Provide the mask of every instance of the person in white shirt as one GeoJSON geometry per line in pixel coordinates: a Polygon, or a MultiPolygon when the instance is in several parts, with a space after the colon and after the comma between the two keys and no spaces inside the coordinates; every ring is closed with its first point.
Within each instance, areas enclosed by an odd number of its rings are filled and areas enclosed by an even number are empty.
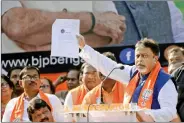
{"type": "Polygon", "coordinates": [[[79,53],[80,57],[84,59],[85,61],[93,66],[103,74],[107,76],[111,72],[109,71],[114,70],[109,77],[120,82],[128,83],[128,85],[124,97],[124,103],[137,103],[140,108],[144,108],[149,109],[145,111],[141,111],[137,113],[137,117],[139,121],[152,122],[168,122],[174,119],[178,119],[176,111],[177,98],[178,94],[175,87],[173,82],[170,78],[170,75],[166,74],[162,69],[158,61],[159,49],[158,44],[154,40],[145,38],[138,42],[135,47],[135,66],[124,65],[124,70],[117,69],[113,69],[117,67],[117,63],[108,58],[101,54],[96,51],[89,46],[85,44],[85,40],[83,36],[77,36],[80,49],[83,50],[79,53]]]}
{"type": "Polygon", "coordinates": [[[60,122],[64,121],[63,111],[63,107],[59,99],[54,95],[50,94],[46,94],[39,90],[41,82],[40,81],[40,73],[38,68],[34,67],[30,66],[32,67],[25,67],[20,73],[20,84],[23,88],[24,89],[24,93],[18,97],[11,100],[8,103],[5,110],[2,121],[5,122],[16,122],[14,121],[21,122],[26,122],[30,121],[28,117],[27,110],[28,105],[30,100],[35,97],[37,97],[43,99],[51,108],[52,113],[55,121],[60,122]]]}

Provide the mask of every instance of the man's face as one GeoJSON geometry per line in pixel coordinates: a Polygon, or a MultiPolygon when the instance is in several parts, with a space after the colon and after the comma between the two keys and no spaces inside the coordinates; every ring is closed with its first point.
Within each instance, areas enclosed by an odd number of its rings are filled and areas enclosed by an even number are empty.
{"type": "Polygon", "coordinates": [[[19,83],[20,77],[19,78],[19,74],[21,70],[22,69],[16,69],[12,71],[10,77],[11,82],[12,81],[14,85],[16,90],[22,90],[22,88],[19,83]]]}
{"type": "Polygon", "coordinates": [[[26,70],[26,71],[22,77],[21,84],[24,89],[30,91],[38,91],[40,87],[41,82],[39,76],[39,75],[37,71],[33,69],[28,69],[30,70],[26,70]]]}
{"type": "Polygon", "coordinates": [[[79,71],[75,70],[72,70],[68,72],[67,77],[67,85],[69,90],[70,90],[78,86],[79,84],[79,78],[78,74],[79,76],[79,71]]]}
{"type": "Polygon", "coordinates": [[[181,51],[177,51],[179,52],[171,52],[168,56],[168,60],[169,64],[179,63],[180,62],[184,62],[184,56],[181,51]]]}
{"type": "Polygon", "coordinates": [[[32,121],[35,122],[54,122],[54,121],[51,111],[46,107],[42,108],[41,108],[35,111],[32,115],[32,121]]]}
{"type": "Polygon", "coordinates": [[[169,65],[168,68],[168,72],[170,73],[176,69],[181,66],[184,61],[184,56],[181,51],[177,51],[179,52],[173,52],[169,53],[168,58],[169,65]]]}
{"type": "Polygon", "coordinates": [[[140,47],[138,48],[136,48],[135,53],[135,63],[136,67],[141,74],[144,75],[149,73],[154,67],[156,63],[157,59],[157,58],[153,53],[150,48],[140,47]]]}
{"type": "Polygon", "coordinates": [[[99,83],[100,85],[100,78],[98,76],[97,72],[95,68],[89,65],[86,65],[83,70],[83,73],[82,80],[88,89],[90,90],[97,86],[99,83]]]}

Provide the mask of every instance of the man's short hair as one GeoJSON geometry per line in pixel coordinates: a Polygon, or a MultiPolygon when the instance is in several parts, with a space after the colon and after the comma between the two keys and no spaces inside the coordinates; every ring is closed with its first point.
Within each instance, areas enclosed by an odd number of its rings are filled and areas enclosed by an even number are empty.
{"type": "Polygon", "coordinates": [[[117,62],[117,60],[114,54],[115,53],[109,52],[105,52],[102,54],[114,61],[117,62]]]}
{"type": "Polygon", "coordinates": [[[156,43],[156,41],[152,39],[144,38],[145,39],[141,39],[140,42],[139,40],[135,46],[135,48],[143,47],[148,48],[150,48],[153,53],[157,56],[158,56],[160,51],[158,43],[156,43]]]}
{"type": "Polygon", "coordinates": [[[30,70],[35,70],[39,73],[38,74],[40,78],[40,72],[38,68],[33,66],[28,66],[24,67],[21,71],[19,75],[20,75],[20,79],[22,79],[22,78],[25,73],[25,71],[30,70]]]}
{"type": "Polygon", "coordinates": [[[184,48],[180,47],[175,47],[173,48],[168,51],[168,55],[171,53],[181,52],[183,55],[184,57],[184,48]]]}
{"type": "Polygon", "coordinates": [[[49,105],[43,100],[37,97],[36,97],[32,99],[29,103],[27,110],[28,116],[31,122],[33,119],[32,118],[32,114],[37,110],[42,109],[40,108],[44,108],[47,107],[51,112],[51,109],[49,105]]]}
{"type": "Polygon", "coordinates": [[[68,70],[67,74],[68,73],[71,71],[77,71],[78,72],[77,76],[78,80],[80,75],[80,71],[77,67],[73,67],[69,69],[68,70]]]}
{"type": "Polygon", "coordinates": [[[24,68],[22,67],[15,67],[11,68],[8,72],[7,76],[10,78],[11,74],[13,73],[11,72],[17,69],[23,70],[22,69],[24,68]]]}

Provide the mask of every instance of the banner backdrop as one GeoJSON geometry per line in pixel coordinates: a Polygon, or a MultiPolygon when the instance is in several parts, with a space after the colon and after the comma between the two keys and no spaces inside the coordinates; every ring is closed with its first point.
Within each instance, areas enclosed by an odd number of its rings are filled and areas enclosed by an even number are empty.
{"type": "MultiPolygon", "coordinates": [[[[50,56],[50,51],[42,51],[38,52],[34,52],[18,53],[2,54],[2,68],[6,70],[7,71],[11,68],[17,66],[35,66],[39,68],[42,74],[51,73],[55,73],[66,72],[69,68],[74,67],[80,68],[80,66],[84,61],[80,58],[75,58],[58,57],[54,57],[50,56]]],[[[109,51],[114,53],[116,57],[118,62],[121,63],[125,64],[132,65],[134,64],[135,56],[135,46],[133,45],[129,46],[122,46],[110,47],[96,48],[96,50],[102,53],[103,52],[109,51]]],[[[167,66],[167,50],[172,47],[175,46],[184,46],[184,43],[174,43],[170,44],[160,44],[160,53],[159,62],[160,60],[162,66],[167,66]]]]}
{"type": "MultiPolygon", "coordinates": [[[[72,67],[75,66],[79,68],[84,61],[79,58],[74,59],[62,57],[50,57],[51,43],[51,35],[52,25],[57,18],[62,19],[79,19],[81,23],[80,28],[80,33],[84,35],[87,44],[91,46],[100,52],[110,51],[114,53],[119,63],[134,65],[134,46],[136,42],[145,37],[151,38],[157,41],[160,45],[160,61],[162,65],[167,67],[167,61],[166,59],[168,47],[174,45],[183,46],[184,36],[184,30],[183,17],[181,13],[183,2],[181,1],[175,5],[173,1],[99,1],[29,1],[25,0],[15,1],[7,1],[2,1],[2,7],[1,16],[2,25],[1,29],[2,31],[1,38],[2,50],[1,48],[2,56],[2,68],[7,71],[11,68],[17,66],[37,66],[41,72],[41,77],[45,76],[54,81],[61,74],[65,75],[67,70],[72,67]],[[89,31],[94,21],[90,13],[90,12],[94,14],[96,23],[95,23],[93,31],[89,31]],[[121,19],[123,15],[127,19],[125,20],[121,19]],[[126,31],[124,30],[126,24],[126,31]],[[121,25],[123,21],[124,25],[121,25]],[[118,32],[121,32],[121,36],[118,32]],[[116,36],[116,40],[112,40],[115,38],[116,36]],[[27,9],[20,9],[25,8],[27,9]]],[[[66,83],[60,87],[66,89],[66,83]]],[[[60,52],[65,52],[61,50],[60,52]]]]}

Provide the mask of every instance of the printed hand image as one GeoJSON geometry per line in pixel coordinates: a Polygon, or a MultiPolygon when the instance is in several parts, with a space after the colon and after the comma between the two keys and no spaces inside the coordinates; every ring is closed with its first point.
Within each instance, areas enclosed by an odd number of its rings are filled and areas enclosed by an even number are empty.
{"type": "Polygon", "coordinates": [[[2,15],[1,13],[2,21],[2,52],[5,53],[19,52],[34,51],[47,51],[51,49],[51,33],[52,25],[56,19],[80,19],[80,33],[84,35],[87,44],[95,48],[96,47],[127,45],[133,45],[139,40],[146,37],[150,37],[156,40],[160,43],[166,43],[183,42],[184,36],[184,31],[183,16],[181,12],[177,7],[173,1],[159,1],[155,2],[149,1],[85,1],[77,1],[73,2],[67,1],[31,1],[22,0],[18,1],[2,1],[2,15]]]}

